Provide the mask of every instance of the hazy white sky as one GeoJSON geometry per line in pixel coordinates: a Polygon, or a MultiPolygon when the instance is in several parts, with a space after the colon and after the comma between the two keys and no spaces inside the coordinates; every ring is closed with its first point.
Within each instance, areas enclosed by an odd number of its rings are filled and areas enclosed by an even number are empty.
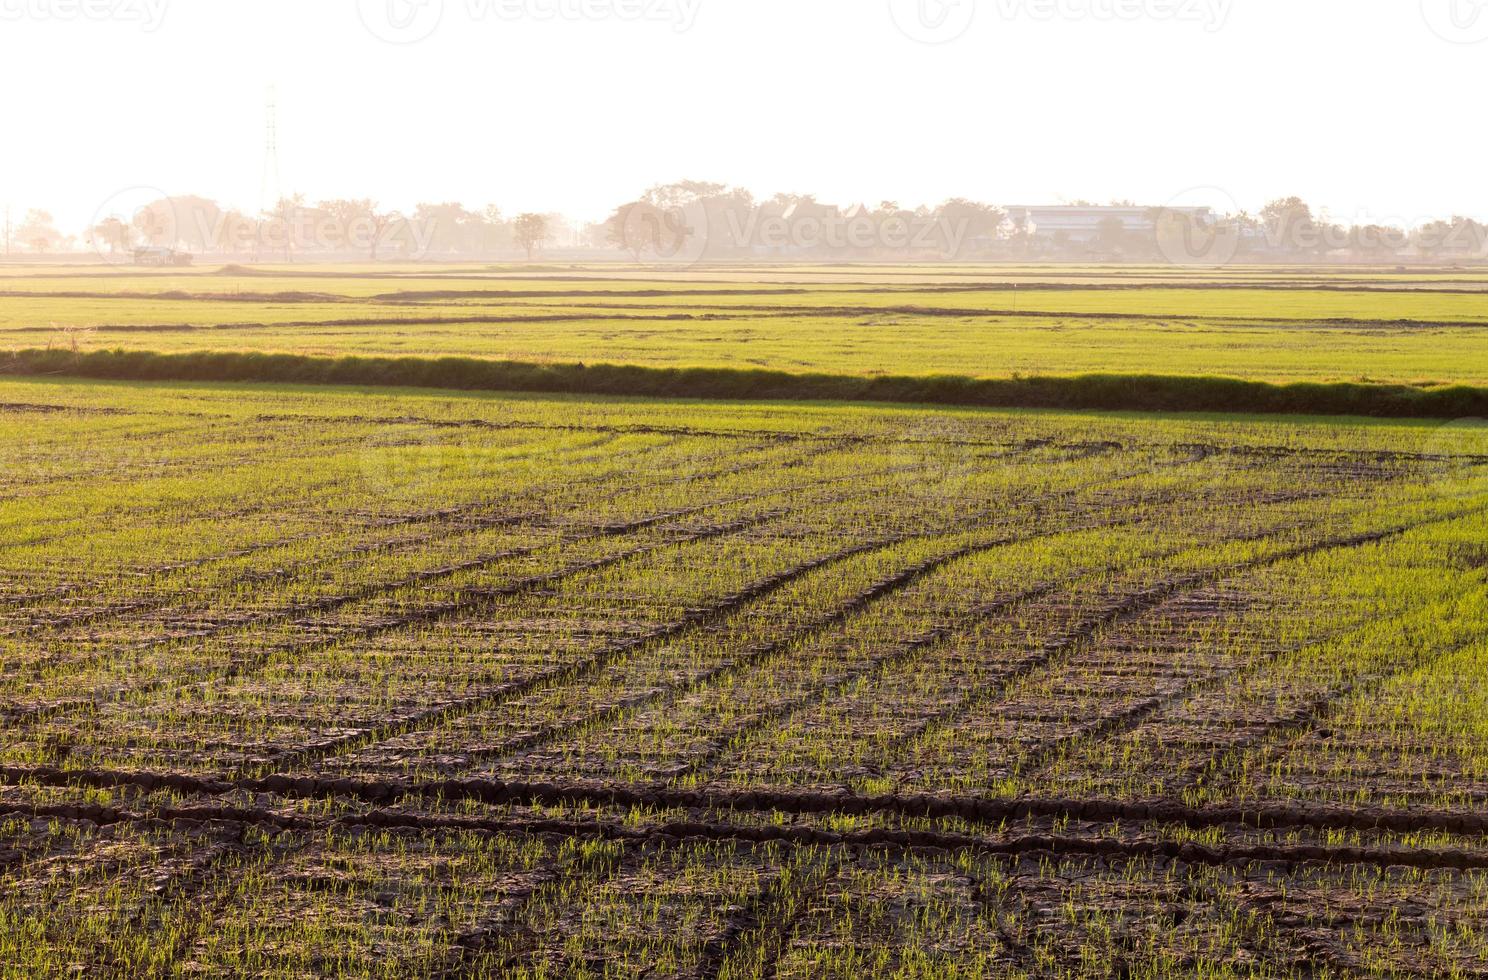
{"type": "Polygon", "coordinates": [[[1271,197],[1297,192],[1342,219],[1415,221],[1456,212],[1488,217],[1488,146],[1481,107],[1488,56],[1488,0],[833,0],[0,0],[0,61],[8,95],[0,104],[0,205],[50,208],[69,232],[79,229],[115,194],[138,185],[209,196],[249,210],[260,203],[266,89],[277,86],[283,185],[310,197],[369,196],[398,208],[433,199],[597,218],[652,183],[684,177],[740,183],[759,194],[809,190],[830,201],[929,203],[960,195],[1002,204],[1130,197],[1144,204],[1222,199],[1220,192],[1184,193],[1210,184],[1252,210],[1271,197]]]}

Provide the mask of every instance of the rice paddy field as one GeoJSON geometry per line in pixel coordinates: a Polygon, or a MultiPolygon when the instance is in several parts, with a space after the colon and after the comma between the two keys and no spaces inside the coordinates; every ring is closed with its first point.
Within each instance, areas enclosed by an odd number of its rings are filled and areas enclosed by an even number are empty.
{"type": "Polygon", "coordinates": [[[159,351],[252,351],[313,355],[461,356],[535,362],[605,362],[657,367],[754,368],[853,375],[958,375],[979,378],[1107,372],[1231,377],[1268,381],[1365,381],[1428,386],[1454,383],[1488,387],[1488,275],[1481,271],[1329,272],[1243,268],[1217,271],[1020,268],[769,267],[680,272],[601,267],[548,268],[458,267],[226,267],[185,273],[13,266],[0,270],[0,350],[69,346],[84,329],[83,347],[159,351]]]}
{"type": "MultiPolygon", "coordinates": [[[[1071,412],[86,379],[0,375],[0,977],[1333,978],[1488,976],[1488,431],[1482,420],[1071,412]]],[[[1186,373],[1475,384],[1487,373],[1488,275],[1466,271],[777,268],[742,270],[285,269],[174,274],[0,266],[0,337],[15,350],[55,334],[82,346],[478,356],[731,366],[747,353],[779,368],[980,374],[1112,368],[1125,348],[1143,371],[1174,357],[1186,373]]]]}

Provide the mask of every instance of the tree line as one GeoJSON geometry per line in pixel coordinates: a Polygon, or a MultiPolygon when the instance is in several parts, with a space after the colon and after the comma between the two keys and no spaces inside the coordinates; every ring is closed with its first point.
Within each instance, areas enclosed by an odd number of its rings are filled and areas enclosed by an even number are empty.
{"type": "Polygon", "coordinates": [[[299,194],[252,215],[195,195],[166,197],[107,212],[78,235],[64,235],[46,210],[31,210],[15,225],[4,224],[4,251],[58,252],[88,249],[111,256],[142,247],[172,248],[192,253],[292,261],[297,257],[340,255],[376,260],[521,254],[530,260],[553,249],[615,250],[637,261],[691,261],[760,258],[924,260],[1070,259],[1140,261],[1266,258],[1303,261],[1331,259],[1387,260],[1407,257],[1463,261],[1488,257],[1488,226],[1466,217],[1434,220],[1411,228],[1381,222],[1336,222],[1295,196],[1270,201],[1258,213],[1201,214],[1190,209],[1132,208],[1131,202],[1112,202],[1144,215],[1135,225],[1113,216],[1100,221],[1092,235],[1039,229],[999,206],[958,197],[934,206],[906,207],[893,200],[844,206],[821,201],[813,194],[779,193],[765,200],[726,184],[687,180],[654,186],[595,223],[574,222],[557,213],[504,214],[495,204],[476,211],[456,202],[422,203],[409,211],[382,208],[372,199],[333,199],[310,203],[299,194]]]}
{"type": "Polygon", "coordinates": [[[30,209],[17,224],[4,226],[5,253],[93,250],[106,255],[125,255],[138,248],[170,248],[197,254],[292,260],[297,256],[348,254],[370,259],[521,251],[531,258],[549,244],[577,242],[582,231],[558,214],[523,213],[507,218],[495,205],[475,212],[456,202],[423,203],[408,212],[381,208],[371,199],[335,199],[308,203],[301,194],[285,198],[260,213],[249,215],[195,194],[160,198],[137,206],[110,210],[78,234],[63,233],[49,211],[30,209]]]}

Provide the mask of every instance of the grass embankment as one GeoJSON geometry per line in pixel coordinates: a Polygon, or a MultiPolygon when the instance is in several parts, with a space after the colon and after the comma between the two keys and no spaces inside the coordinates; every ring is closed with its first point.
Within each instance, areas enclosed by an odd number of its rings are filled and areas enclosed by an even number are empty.
{"type": "Polygon", "coordinates": [[[741,400],[862,401],[996,407],[1340,415],[1455,419],[1488,416],[1488,388],[1463,385],[1425,388],[1400,385],[1339,382],[1274,383],[1217,377],[1114,374],[987,379],[957,376],[877,377],[716,368],[658,368],[627,365],[546,364],[451,357],[322,357],[232,352],[169,353],[115,350],[80,353],[51,350],[24,350],[0,361],[0,372],[24,375],[52,375],[127,380],[237,381],[443,388],[447,389],[741,400]]]}
{"type": "Polygon", "coordinates": [[[1412,325],[1241,324],[1199,320],[1077,319],[1033,316],[731,312],[680,305],[641,311],[585,306],[480,305],[266,304],[195,301],[49,300],[44,304],[0,301],[0,349],[72,349],[72,337],[87,334],[82,349],[135,349],[160,353],[230,352],[283,353],[325,357],[465,357],[524,362],[604,362],[659,368],[741,368],[853,376],[950,374],[981,378],[1078,375],[1088,373],[1224,376],[1276,383],[1342,381],[1375,384],[1488,386],[1488,328],[1412,325]]]}

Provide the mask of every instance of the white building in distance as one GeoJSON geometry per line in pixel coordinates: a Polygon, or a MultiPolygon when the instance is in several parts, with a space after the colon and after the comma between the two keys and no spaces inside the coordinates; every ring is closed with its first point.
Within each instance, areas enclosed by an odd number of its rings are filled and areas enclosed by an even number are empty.
{"type": "Polygon", "coordinates": [[[1006,207],[1008,220],[1016,227],[1025,227],[1029,234],[1041,239],[1057,239],[1073,243],[1087,243],[1096,241],[1111,220],[1119,221],[1125,234],[1151,236],[1156,233],[1156,218],[1163,211],[1187,215],[1198,223],[1207,225],[1212,222],[1212,209],[1208,207],[1155,207],[1074,205],[1024,206],[1015,205],[1006,207]]]}

